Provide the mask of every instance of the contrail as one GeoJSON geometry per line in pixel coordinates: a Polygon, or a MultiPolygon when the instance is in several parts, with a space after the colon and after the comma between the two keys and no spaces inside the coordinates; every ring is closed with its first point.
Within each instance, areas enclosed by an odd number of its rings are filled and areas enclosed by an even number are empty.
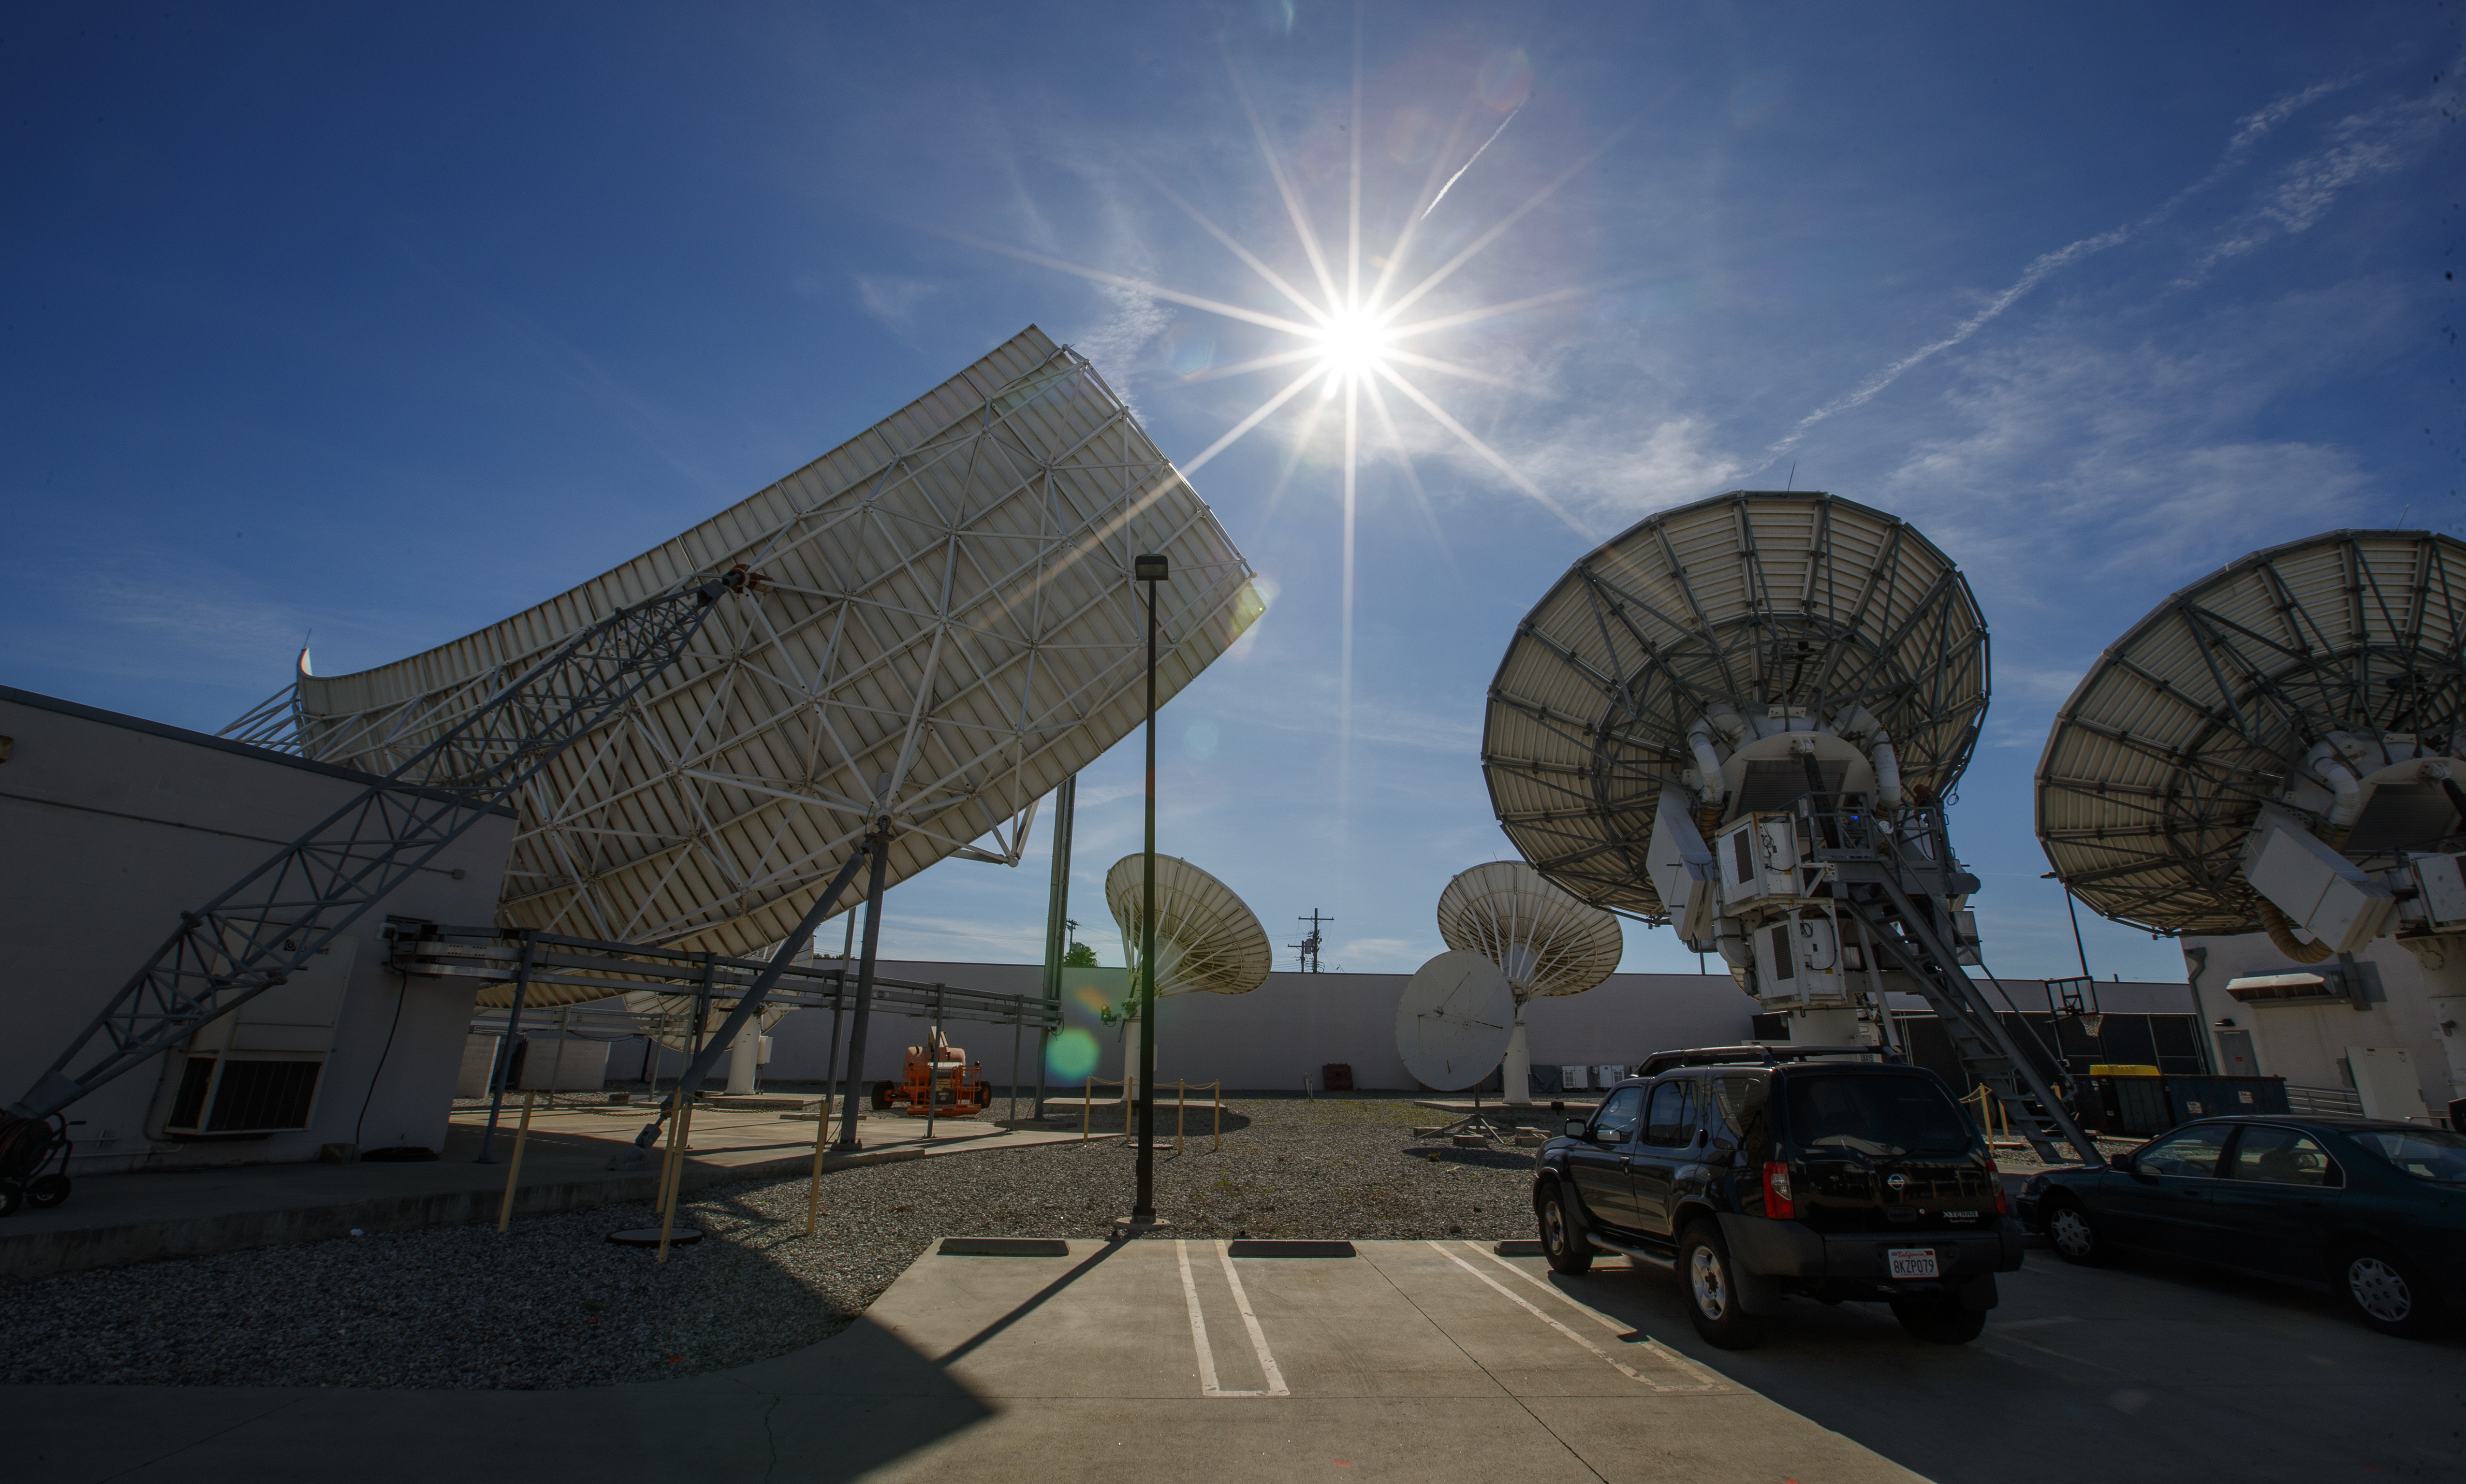
{"type": "Polygon", "coordinates": [[[2351,83],[2350,75],[2286,95],[2243,119],[2216,163],[2202,178],[2183,188],[2139,219],[2080,239],[2040,255],[2026,267],[2016,280],[1951,332],[1886,365],[1849,392],[1806,415],[1766,451],[1761,469],[1797,446],[1815,425],[1871,401],[1916,365],[1968,340],[2056,270],[2122,243],[2169,217],[2182,205],[2241,166],[2260,138],[2306,105],[2351,83]]]}
{"type": "Polygon", "coordinates": [[[1504,131],[1524,105],[1518,104],[1466,163],[1445,184],[1418,221],[1426,219],[1452,188],[1504,131]]]}

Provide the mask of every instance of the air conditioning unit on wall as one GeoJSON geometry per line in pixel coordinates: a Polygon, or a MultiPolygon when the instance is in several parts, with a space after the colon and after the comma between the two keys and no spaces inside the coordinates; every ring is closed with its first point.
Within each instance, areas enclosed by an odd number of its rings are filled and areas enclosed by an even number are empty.
{"type": "Polygon", "coordinates": [[[343,936],[294,971],[286,983],[268,989],[194,1033],[187,1046],[168,1059],[165,1075],[173,1090],[161,1136],[175,1140],[248,1138],[309,1127],[357,953],[358,940],[343,936]]]}

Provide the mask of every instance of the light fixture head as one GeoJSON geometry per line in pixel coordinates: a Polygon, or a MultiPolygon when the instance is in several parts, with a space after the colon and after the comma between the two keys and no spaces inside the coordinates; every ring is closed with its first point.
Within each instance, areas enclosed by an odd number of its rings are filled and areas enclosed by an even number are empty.
{"type": "Polygon", "coordinates": [[[1134,580],[1144,582],[1157,582],[1169,580],[1169,561],[1165,554],[1139,554],[1134,559],[1134,580]]]}

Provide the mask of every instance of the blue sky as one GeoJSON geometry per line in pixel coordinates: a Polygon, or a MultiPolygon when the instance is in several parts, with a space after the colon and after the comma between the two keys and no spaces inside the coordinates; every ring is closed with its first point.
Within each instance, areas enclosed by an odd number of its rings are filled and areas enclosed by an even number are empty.
{"type": "MultiPolygon", "coordinates": [[[[2159,598],[2247,550],[2338,525],[2461,525],[2459,9],[2448,7],[1327,5],[1212,5],[22,8],[0,33],[0,681],[209,731],[277,689],[306,632],[325,675],[415,653],[594,575],[819,454],[1033,321],[1087,352],[1175,458],[1193,461],[1295,373],[1219,374],[1292,338],[1135,285],[1274,317],[1292,307],[1197,216],[1298,286],[1313,274],[1276,174],[1342,264],[1357,101],[1363,255],[1386,257],[1433,181],[1454,180],[1399,260],[1401,285],[1491,238],[1418,302],[1415,319],[1546,299],[1417,337],[1410,348],[1480,374],[1398,365],[1465,435],[1391,389],[1394,432],[1363,407],[1347,667],[1340,408],[1306,390],[1192,476],[1277,595],[1256,633],[1164,713],[1163,847],[1222,875],[1286,943],[1312,906],[1332,913],[1330,965],[1407,970],[1438,948],[1432,908],[1450,874],[1504,853],[1476,763],[1485,689],[1513,625],[1572,560],[1647,512],[1738,486],[1821,488],[1909,518],[1965,567],[1993,629],[1996,701],[1953,821],[1999,973],[2070,973],[2072,935],[2030,831],[2029,776],[2052,714],[2089,660],[2159,598]]],[[[885,944],[902,956],[1022,960],[1038,950],[1046,879],[1041,846],[1018,870],[950,861],[894,892],[885,944]]],[[[1098,883],[1138,836],[1135,742],[1083,776],[1077,892],[1083,937],[1118,963],[1098,883]]],[[[2180,979],[2172,945],[2090,921],[2094,970],[2180,979]]],[[[1694,967],[1668,932],[1630,928],[1626,969],[1694,967]]]]}

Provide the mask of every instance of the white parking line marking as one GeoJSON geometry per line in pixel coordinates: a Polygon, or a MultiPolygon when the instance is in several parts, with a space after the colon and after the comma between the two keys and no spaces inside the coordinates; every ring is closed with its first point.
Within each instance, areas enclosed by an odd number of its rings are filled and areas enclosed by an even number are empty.
{"type": "Polygon", "coordinates": [[[1189,1321],[1191,1325],[1203,1396],[1222,1396],[1202,1312],[1187,1252],[1187,1241],[1177,1241],[1176,1246],[1181,1282],[1184,1290],[1189,1321]]]}
{"type": "MultiPolygon", "coordinates": [[[[1598,1310],[1476,1243],[1467,1241],[1466,1246],[1539,1289],[1589,1317],[1615,1334],[1623,1336],[1634,1332],[1633,1328],[1598,1310]]],[[[1672,1367],[1696,1378],[1706,1390],[1727,1388],[1726,1380],[1656,1340],[1647,1337],[1642,1344],[1672,1367]]]]}
{"type": "Polygon", "coordinates": [[[1220,1239],[1215,1244],[1223,1272],[1255,1350],[1267,1388],[1264,1394],[1282,1397],[1290,1394],[1267,1343],[1262,1327],[1254,1313],[1237,1271],[1229,1256],[1229,1245],[1220,1239]]]}
{"type": "MultiPolygon", "coordinates": [[[[1441,1242],[1433,1240],[1426,1244],[1441,1255],[1562,1336],[1587,1350],[1629,1379],[1655,1392],[1703,1392],[1716,1388],[1708,1384],[1670,1385],[1647,1378],[1582,1336],[1568,1328],[1452,1252],[1441,1242]]],[[[1701,1375],[1701,1371],[1691,1365],[1684,1367],[1691,1374],[1701,1375]]]]}
{"type": "Polygon", "coordinates": [[[1216,1243],[1235,1301],[1248,1330],[1267,1385],[1266,1390],[1227,1389],[1221,1387],[1185,1240],[1177,1240],[1175,1245],[1199,1368],[1203,1397],[1287,1397],[1290,1394],[1267,1346],[1264,1336],[1222,1242],[1216,1243]]]}

